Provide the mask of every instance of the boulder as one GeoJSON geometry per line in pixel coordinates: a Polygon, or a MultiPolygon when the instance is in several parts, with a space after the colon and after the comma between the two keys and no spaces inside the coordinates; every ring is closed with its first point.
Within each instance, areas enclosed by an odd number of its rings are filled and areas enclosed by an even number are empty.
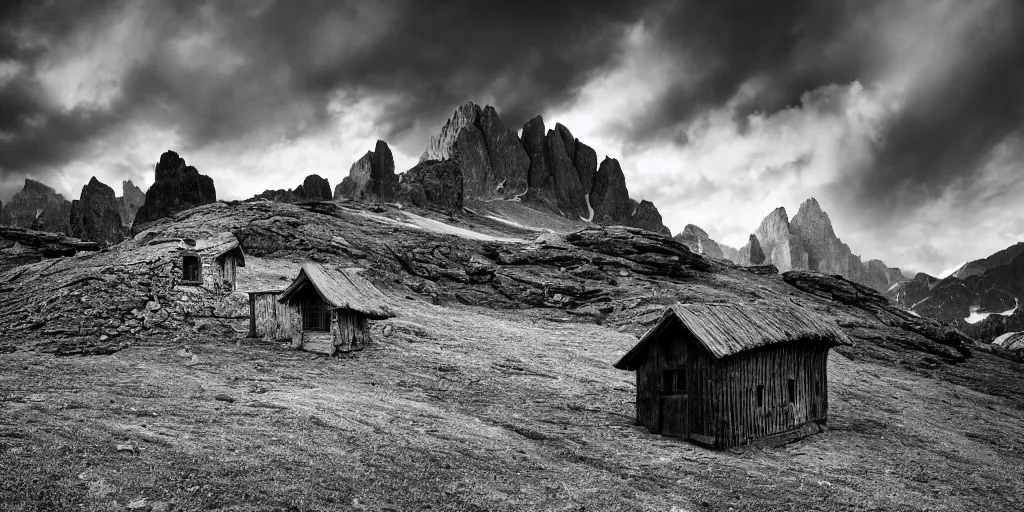
{"type": "Polygon", "coordinates": [[[145,203],[145,193],[130,180],[122,181],[122,196],[117,198],[118,202],[118,211],[121,218],[121,223],[126,232],[132,226],[138,209],[145,203]]]}
{"type": "Polygon", "coordinates": [[[408,202],[420,207],[434,207],[446,210],[453,211],[461,209],[463,202],[463,185],[461,171],[457,162],[450,160],[440,161],[428,160],[419,163],[411,169],[400,175],[400,191],[399,199],[403,202],[408,202]]]}
{"type": "Polygon", "coordinates": [[[69,221],[70,217],[71,203],[52,188],[32,179],[26,179],[23,189],[17,193],[0,211],[0,224],[21,227],[32,230],[59,233],[66,235],[71,233],[69,221]]]}
{"type": "Polygon", "coordinates": [[[145,229],[147,225],[158,219],[172,216],[176,213],[202,205],[217,202],[216,191],[212,178],[199,173],[195,167],[186,165],[186,161],[173,151],[166,151],[155,168],[155,180],[152,186],[147,190],[144,203],[137,212],[133,222],[132,233],[137,233],[145,229]]]}
{"type": "Polygon", "coordinates": [[[395,166],[393,156],[389,147],[385,141],[378,140],[373,151],[369,151],[351,166],[348,176],[334,189],[334,200],[344,198],[363,201],[394,201],[398,194],[398,177],[395,173],[395,166]]]}
{"type": "Polygon", "coordinates": [[[92,177],[90,181],[83,188],[79,200],[73,201],[70,214],[71,235],[82,240],[96,242],[106,245],[116,244],[124,239],[125,233],[121,213],[118,207],[119,202],[112,188],[98,181],[96,177],[92,177]]]}

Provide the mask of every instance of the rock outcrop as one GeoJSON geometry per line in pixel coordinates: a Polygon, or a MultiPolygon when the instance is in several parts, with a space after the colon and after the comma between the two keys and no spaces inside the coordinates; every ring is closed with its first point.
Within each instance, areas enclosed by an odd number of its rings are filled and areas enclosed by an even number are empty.
{"type": "Polygon", "coordinates": [[[692,224],[687,224],[682,232],[674,236],[673,238],[685,244],[694,252],[718,259],[725,259],[721,247],[713,240],[709,236],[704,230],[692,224]]]}
{"type": "Polygon", "coordinates": [[[785,208],[781,207],[768,214],[755,233],[766,258],[766,262],[775,265],[782,272],[794,269],[808,269],[808,256],[801,239],[790,231],[790,225],[785,208]]]}
{"type": "Polygon", "coordinates": [[[82,240],[96,242],[106,245],[116,244],[125,238],[125,231],[122,221],[122,215],[118,208],[119,202],[112,188],[98,181],[96,177],[92,177],[88,184],[83,187],[80,198],[72,202],[70,214],[71,235],[82,240]]]}
{"type": "Polygon", "coordinates": [[[34,230],[70,235],[71,231],[69,221],[70,217],[71,203],[52,188],[32,179],[26,179],[23,189],[14,195],[10,202],[5,205],[0,213],[0,224],[4,224],[34,230]]]}
{"type": "Polygon", "coordinates": [[[138,210],[145,203],[145,193],[130,180],[122,181],[122,196],[117,198],[118,204],[118,211],[121,218],[121,223],[126,233],[131,228],[138,210]]]}
{"type": "Polygon", "coordinates": [[[453,160],[438,161],[434,160],[428,160],[419,163],[411,169],[400,175],[400,188],[399,199],[403,202],[408,202],[419,207],[433,207],[455,212],[463,207],[463,185],[461,171],[457,162],[453,160]]]}
{"type": "Polygon", "coordinates": [[[1018,256],[1024,253],[1024,242],[1019,242],[1005,249],[997,252],[983,259],[969,261],[956,271],[951,274],[951,277],[963,280],[971,276],[980,276],[990,269],[1010,263],[1018,256]]]}
{"type": "Polygon", "coordinates": [[[935,284],[939,282],[939,279],[922,272],[915,275],[913,279],[901,282],[887,291],[886,295],[895,303],[911,311],[915,305],[926,298],[935,284]]]}
{"type": "Polygon", "coordinates": [[[514,132],[506,128],[493,106],[482,108],[470,102],[457,108],[451,118],[447,120],[439,135],[432,136],[425,151],[420,157],[420,162],[454,160],[462,171],[464,197],[475,199],[507,199],[517,197],[525,193],[528,187],[527,176],[531,160],[514,132]]]}
{"type": "Polygon", "coordinates": [[[748,243],[738,250],[736,263],[747,265],[762,265],[766,263],[766,255],[760,243],[758,238],[755,234],[751,234],[748,239],[748,243]]]}
{"type": "Polygon", "coordinates": [[[301,191],[301,200],[318,201],[328,201],[333,199],[331,188],[328,180],[321,177],[318,175],[314,174],[306,177],[301,186],[297,188],[294,194],[296,198],[300,197],[299,191],[301,191]]]}
{"type": "Polygon", "coordinates": [[[672,234],[664,225],[660,214],[652,203],[646,200],[639,203],[629,197],[624,174],[617,159],[605,157],[595,175],[593,187],[588,197],[593,214],[591,220],[602,225],[621,225],[634,227],[667,235],[672,234]]]}
{"type": "Polygon", "coordinates": [[[393,202],[398,196],[398,177],[395,173],[395,166],[392,152],[386,142],[378,140],[373,151],[369,151],[351,166],[348,176],[335,188],[333,198],[337,200],[342,198],[363,201],[393,202]]]}
{"type": "Polygon", "coordinates": [[[37,262],[45,258],[69,257],[84,251],[99,251],[101,247],[99,243],[83,241],[60,234],[32,230],[19,227],[0,225],[0,271],[19,265],[37,262]]]}
{"type": "Polygon", "coordinates": [[[154,221],[197,206],[217,202],[216,191],[212,178],[201,174],[195,167],[186,165],[186,161],[173,151],[166,151],[155,168],[155,180],[152,186],[147,190],[144,203],[137,212],[132,227],[132,233],[138,233],[154,221]]]}

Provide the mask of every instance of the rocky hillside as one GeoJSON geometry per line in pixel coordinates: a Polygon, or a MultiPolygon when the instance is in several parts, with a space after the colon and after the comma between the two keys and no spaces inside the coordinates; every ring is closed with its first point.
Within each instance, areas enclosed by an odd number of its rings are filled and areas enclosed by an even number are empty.
{"type": "Polygon", "coordinates": [[[39,231],[45,231],[67,235],[71,234],[70,217],[71,203],[52,188],[32,179],[26,179],[23,189],[14,195],[10,202],[4,205],[0,217],[0,224],[4,224],[39,231]]]}
{"type": "Polygon", "coordinates": [[[174,214],[201,205],[217,201],[215,185],[210,177],[200,174],[195,167],[186,165],[186,161],[173,151],[166,151],[161,157],[155,168],[155,180],[152,186],[147,190],[144,203],[137,212],[133,224],[132,233],[138,233],[158,219],[170,217],[174,214]]]}
{"type": "MultiPolygon", "coordinates": [[[[129,344],[141,334],[184,333],[210,322],[225,322],[243,330],[245,314],[244,286],[230,299],[209,291],[177,286],[174,257],[165,256],[176,240],[201,239],[217,233],[232,232],[250,260],[238,279],[309,260],[366,267],[377,284],[392,297],[415,296],[437,303],[460,303],[511,311],[535,307],[553,317],[611,325],[638,335],[658,319],[666,305],[677,301],[790,302],[829,313],[857,342],[847,350],[859,357],[907,361],[961,361],[970,355],[970,340],[934,321],[913,316],[865,287],[838,278],[812,273],[778,275],[772,266],[745,267],[693,253],[685,245],[661,234],[624,227],[594,227],[567,233],[543,233],[475,216],[448,217],[412,207],[363,209],[354,204],[326,202],[298,205],[261,201],[230,204],[214,203],[178,213],[111,250],[31,263],[0,272],[0,285],[11,300],[0,306],[0,338],[59,352],[104,352],[129,344]]],[[[259,287],[278,287],[291,276],[282,275],[259,287]]]]}
{"type": "Polygon", "coordinates": [[[790,220],[785,209],[781,206],[766,216],[747,244],[738,251],[737,262],[744,264],[753,264],[752,255],[756,258],[758,251],[751,246],[756,238],[764,257],[764,262],[774,264],[781,270],[808,269],[830,274],[836,274],[883,292],[906,280],[900,269],[889,267],[879,260],[861,261],[860,256],[854,255],[847,244],[843,243],[835,234],[828,215],[813,197],[801,204],[798,214],[790,220]]]}
{"type": "Polygon", "coordinates": [[[88,184],[83,187],[80,198],[72,202],[70,214],[71,235],[82,240],[96,242],[106,245],[116,244],[125,238],[126,231],[122,223],[122,214],[119,208],[119,202],[113,189],[92,177],[88,184]]]}

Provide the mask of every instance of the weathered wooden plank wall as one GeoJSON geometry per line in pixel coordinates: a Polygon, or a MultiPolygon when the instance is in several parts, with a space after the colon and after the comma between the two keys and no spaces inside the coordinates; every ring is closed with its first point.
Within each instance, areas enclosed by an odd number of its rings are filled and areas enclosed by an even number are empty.
{"type": "Polygon", "coordinates": [[[779,344],[717,360],[680,324],[668,324],[659,335],[660,340],[652,345],[646,360],[637,371],[636,411],[638,424],[647,426],[650,431],[669,435],[684,436],[722,448],[745,444],[754,439],[795,429],[810,421],[824,421],[827,417],[827,382],[826,367],[828,347],[816,342],[796,342],[779,344]],[[664,393],[663,371],[686,368],[686,399],[671,398],[664,393]],[[790,402],[790,380],[794,394],[790,402]],[[687,429],[676,426],[686,421],[687,429]]]}

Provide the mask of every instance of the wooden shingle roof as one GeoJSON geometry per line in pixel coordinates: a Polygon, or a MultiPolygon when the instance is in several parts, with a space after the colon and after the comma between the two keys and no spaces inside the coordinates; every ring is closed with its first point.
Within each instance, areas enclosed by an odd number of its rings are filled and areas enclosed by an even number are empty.
{"type": "Polygon", "coordinates": [[[727,357],[742,352],[778,343],[799,340],[817,340],[831,345],[850,344],[849,339],[837,325],[829,319],[813,311],[793,305],[745,304],[678,304],[668,308],[656,325],[643,335],[637,345],[626,354],[615,364],[615,368],[633,370],[640,366],[645,358],[648,346],[656,340],[667,324],[677,320],[716,358],[727,357]]]}
{"type": "Polygon", "coordinates": [[[336,269],[315,263],[308,263],[303,265],[295,279],[281,294],[278,302],[286,302],[307,284],[313,285],[323,300],[333,308],[353,310],[376,319],[390,318],[396,315],[387,303],[385,296],[371,283],[359,275],[360,269],[336,269]]]}

